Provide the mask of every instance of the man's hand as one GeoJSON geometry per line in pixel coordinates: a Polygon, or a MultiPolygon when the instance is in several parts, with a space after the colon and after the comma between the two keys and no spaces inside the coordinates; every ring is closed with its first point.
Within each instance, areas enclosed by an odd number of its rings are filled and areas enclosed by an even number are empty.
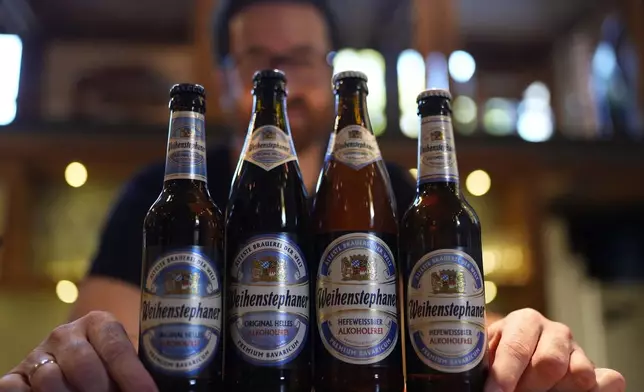
{"type": "Polygon", "coordinates": [[[0,392],[46,391],[67,392],[110,392],[114,391],[131,392],[155,392],[157,389],[151,377],[139,360],[136,353],[121,324],[109,313],[101,312],[92,312],[71,323],[58,327],[14,369],[0,380],[0,392]]]}
{"type": "Polygon", "coordinates": [[[506,317],[492,324],[488,329],[490,345],[490,375],[486,387],[486,392],[607,392],[625,392],[625,380],[618,372],[608,369],[596,369],[580,347],[574,342],[570,329],[564,325],[547,319],[537,311],[530,309],[523,309],[511,313],[506,317]]]}

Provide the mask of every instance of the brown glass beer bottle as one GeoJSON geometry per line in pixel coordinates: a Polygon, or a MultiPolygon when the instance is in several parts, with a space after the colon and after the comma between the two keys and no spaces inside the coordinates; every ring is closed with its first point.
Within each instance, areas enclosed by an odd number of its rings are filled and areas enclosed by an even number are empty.
{"type": "Polygon", "coordinates": [[[311,392],[311,320],[309,252],[311,245],[307,193],[303,183],[288,121],[286,105],[286,77],[280,70],[263,70],[255,73],[253,80],[253,110],[246,140],[235,174],[226,213],[226,248],[227,324],[225,362],[225,381],[228,392],[311,392]]]}
{"type": "Polygon", "coordinates": [[[164,181],[162,191],[148,212],[144,222],[143,261],[141,286],[142,290],[138,355],[161,391],[209,391],[222,389],[223,351],[222,353],[224,223],[222,214],[211,198],[207,183],[204,115],[205,111],[205,92],[202,86],[191,84],[179,84],[172,87],[170,94],[170,120],[164,181]]]}
{"type": "Polygon", "coordinates": [[[333,76],[333,86],[336,98],[336,118],[313,206],[312,218],[316,240],[317,281],[315,294],[316,316],[314,375],[316,391],[325,392],[365,391],[382,392],[400,392],[404,389],[397,284],[398,271],[396,263],[398,226],[394,196],[388,174],[372,129],[367,109],[367,78],[363,73],[348,71],[333,76]]]}
{"type": "Polygon", "coordinates": [[[422,92],[417,98],[421,127],[418,148],[418,169],[417,196],[401,220],[400,245],[400,260],[402,265],[405,303],[407,392],[432,392],[439,391],[462,392],[482,392],[488,372],[485,315],[484,279],[482,264],[481,231],[478,217],[461,193],[451,118],[451,96],[447,90],[433,89],[422,92]]]}

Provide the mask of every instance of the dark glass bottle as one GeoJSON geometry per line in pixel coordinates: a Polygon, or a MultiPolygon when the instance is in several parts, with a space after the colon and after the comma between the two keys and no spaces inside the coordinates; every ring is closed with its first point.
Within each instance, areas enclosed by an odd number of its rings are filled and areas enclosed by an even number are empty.
{"type": "Polygon", "coordinates": [[[402,218],[400,257],[403,268],[403,283],[405,298],[407,392],[424,392],[443,391],[464,392],[483,391],[488,371],[484,284],[480,222],[473,208],[468,204],[460,190],[459,177],[451,118],[451,96],[447,90],[433,89],[422,92],[417,98],[421,127],[418,151],[418,182],[416,198],[402,218]]]}
{"type": "Polygon", "coordinates": [[[336,99],[336,118],[313,206],[312,222],[316,236],[316,263],[317,281],[315,297],[316,303],[315,360],[315,387],[317,391],[330,391],[401,392],[404,388],[397,281],[398,226],[394,196],[389,176],[372,129],[367,109],[367,77],[361,72],[348,71],[334,75],[333,82],[336,99]]]}
{"type": "Polygon", "coordinates": [[[266,70],[255,73],[253,80],[254,103],[246,141],[235,174],[226,214],[227,306],[227,320],[225,382],[229,391],[242,392],[260,391],[271,392],[311,392],[310,300],[309,247],[309,215],[307,207],[307,198],[291,136],[286,107],[286,77],[279,70],[266,70]]]}
{"type": "Polygon", "coordinates": [[[140,320],[139,357],[155,381],[160,391],[207,391],[220,390],[223,381],[222,372],[223,363],[222,342],[224,223],[222,214],[210,196],[207,183],[204,114],[205,110],[205,91],[200,85],[180,84],[172,87],[170,94],[170,117],[165,176],[162,191],[145,218],[143,237],[142,295],[140,320]]]}

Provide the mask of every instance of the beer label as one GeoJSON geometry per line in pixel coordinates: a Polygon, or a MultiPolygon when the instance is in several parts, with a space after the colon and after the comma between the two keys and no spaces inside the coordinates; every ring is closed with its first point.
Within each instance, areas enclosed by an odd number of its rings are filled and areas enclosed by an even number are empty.
{"type": "Polygon", "coordinates": [[[340,130],[335,137],[333,149],[333,155],[334,159],[356,170],[361,169],[370,164],[382,159],[378,144],[375,136],[367,129],[358,125],[350,125],[340,130]]]}
{"type": "Polygon", "coordinates": [[[309,276],[307,263],[298,247],[287,234],[273,234],[252,237],[236,254],[230,271],[229,302],[229,326],[234,348],[243,359],[252,364],[263,366],[279,366],[294,360],[306,345],[309,332],[309,276]]]}
{"type": "Polygon", "coordinates": [[[298,160],[297,158],[291,136],[276,126],[270,125],[265,125],[254,130],[250,136],[250,140],[246,144],[243,159],[256,165],[268,171],[290,161],[298,160]]]}
{"type": "Polygon", "coordinates": [[[423,256],[412,268],[408,283],[408,299],[406,315],[409,339],[418,358],[429,367],[438,371],[448,373],[461,373],[472,369],[480,363],[486,353],[487,345],[485,322],[484,280],[480,270],[475,261],[467,254],[457,250],[448,249],[434,251],[423,256]]]}
{"type": "Polygon", "coordinates": [[[207,181],[205,127],[204,116],[199,113],[188,111],[174,112],[171,117],[169,135],[167,148],[165,174],[164,181],[180,179],[185,179],[207,181]]]}
{"type": "Polygon", "coordinates": [[[141,321],[141,346],[150,363],[159,371],[174,376],[193,375],[202,370],[216,355],[220,347],[222,318],[222,303],[221,280],[217,270],[209,259],[196,246],[162,254],[148,269],[142,296],[141,321]]]}
{"type": "Polygon", "coordinates": [[[450,116],[430,116],[422,118],[418,156],[418,184],[430,182],[459,182],[459,177],[456,155],[453,130],[450,116]]]}
{"type": "Polygon", "coordinates": [[[387,244],[375,235],[366,233],[351,233],[339,237],[327,246],[320,260],[316,290],[317,302],[317,320],[321,339],[327,351],[338,360],[353,364],[372,364],[382,361],[395,349],[399,333],[397,313],[396,267],[393,254],[387,244]]]}

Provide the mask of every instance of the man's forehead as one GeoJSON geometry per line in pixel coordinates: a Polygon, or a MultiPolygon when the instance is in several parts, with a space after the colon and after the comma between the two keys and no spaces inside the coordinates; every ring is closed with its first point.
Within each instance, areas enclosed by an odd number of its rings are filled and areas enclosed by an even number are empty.
{"type": "Polygon", "coordinates": [[[286,2],[282,3],[260,4],[251,6],[238,13],[230,22],[230,36],[231,50],[235,53],[242,53],[250,51],[262,51],[274,53],[287,53],[306,50],[317,51],[328,51],[330,47],[326,23],[323,17],[315,7],[304,4],[294,4],[286,2]]]}

